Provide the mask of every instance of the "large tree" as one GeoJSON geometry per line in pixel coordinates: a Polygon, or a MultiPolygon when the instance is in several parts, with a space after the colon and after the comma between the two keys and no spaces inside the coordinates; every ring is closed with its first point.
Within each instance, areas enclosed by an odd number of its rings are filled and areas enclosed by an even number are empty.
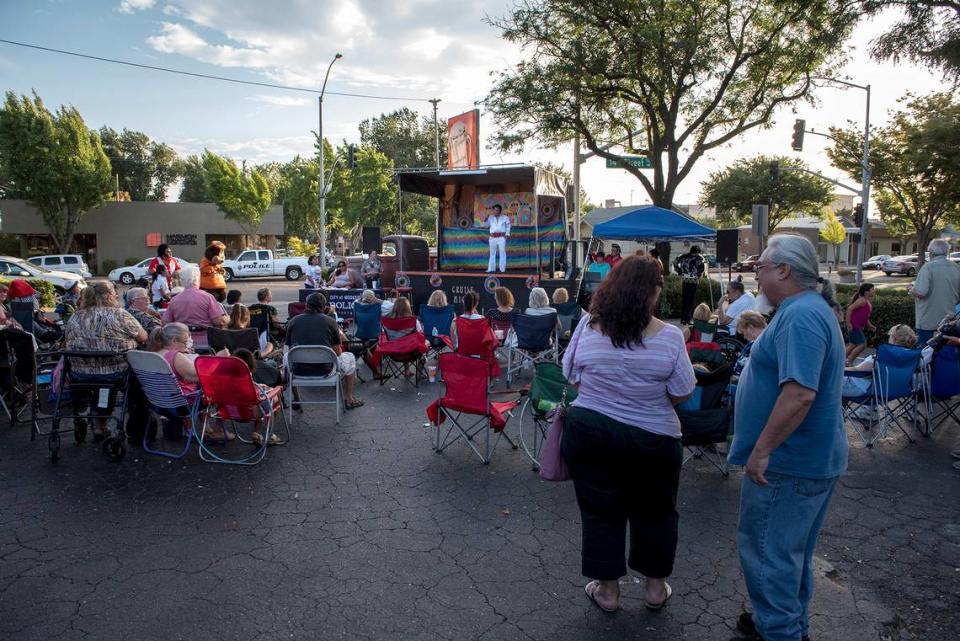
{"type": "Polygon", "coordinates": [[[873,42],[873,54],[876,58],[897,61],[905,59],[942,70],[947,77],[955,81],[960,80],[960,2],[953,0],[865,0],[863,4],[867,14],[874,15],[888,10],[900,12],[900,20],[873,42]]]}
{"type": "Polygon", "coordinates": [[[168,145],[150,139],[148,135],[142,132],[125,129],[120,132],[108,127],[102,127],[99,132],[104,149],[111,163],[112,171],[118,178],[120,190],[128,193],[132,201],[165,201],[167,188],[179,178],[181,164],[174,149],[168,145]]]}
{"type": "MultiPolygon", "coordinates": [[[[434,167],[436,154],[436,137],[432,116],[423,116],[408,108],[401,109],[362,121],[359,126],[361,144],[375,149],[391,160],[396,168],[434,167]]],[[[440,166],[445,168],[447,160],[447,128],[441,121],[439,128],[439,150],[440,166]]]]}
{"type": "Polygon", "coordinates": [[[0,183],[5,184],[7,197],[25,198],[37,209],[60,252],[68,252],[75,230],[86,211],[101,205],[113,189],[109,161],[102,148],[98,135],[87,128],[80,114],[75,108],[63,106],[54,114],[47,109],[38,95],[20,97],[8,91],[0,114],[0,183]]]}
{"type": "Polygon", "coordinates": [[[179,197],[179,202],[215,202],[209,189],[202,159],[196,155],[191,155],[180,161],[179,171],[182,178],[182,188],[179,197]]]}
{"type": "Polygon", "coordinates": [[[355,151],[355,168],[342,174],[332,188],[328,205],[340,214],[346,229],[351,230],[364,225],[379,226],[388,230],[400,228],[396,202],[396,185],[392,182],[393,172],[393,163],[385,155],[373,148],[364,146],[355,151]]]}
{"type": "MultiPolygon", "coordinates": [[[[883,220],[900,220],[917,235],[920,265],[924,260],[923,251],[936,228],[946,222],[960,224],[960,106],[949,93],[937,93],[922,97],[908,96],[902,99],[905,108],[893,114],[887,125],[874,131],[871,136],[869,162],[872,172],[872,184],[877,190],[876,198],[883,220]]],[[[827,152],[833,164],[855,179],[860,179],[860,161],[851,151],[862,149],[863,135],[852,125],[846,129],[832,128],[831,133],[837,141],[827,152]]]]}
{"type": "Polygon", "coordinates": [[[625,169],[639,180],[655,205],[671,208],[676,190],[704,154],[726,145],[745,132],[769,126],[775,110],[809,97],[815,75],[826,75],[842,61],[841,50],[857,14],[839,0],[520,0],[507,16],[490,21],[502,30],[504,38],[522,47],[523,59],[515,67],[499,74],[485,104],[500,128],[496,141],[501,150],[517,149],[533,139],[555,148],[579,135],[584,145],[601,158],[616,160],[625,152],[645,155],[652,165],[652,175],[628,165],[625,169]]]}
{"type": "Polygon", "coordinates": [[[283,198],[284,220],[286,233],[316,241],[319,236],[318,165],[316,160],[303,158],[299,155],[282,167],[283,185],[284,185],[283,198]]]}
{"type": "Polygon", "coordinates": [[[751,222],[753,204],[769,204],[769,226],[771,233],[788,217],[800,215],[820,217],[824,206],[831,202],[832,196],[829,183],[800,169],[805,169],[801,163],[785,157],[758,156],[753,158],[738,160],[728,167],[710,174],[702,186],[700,202],[717,210],[717,221],[724,226],[734,226],[751,222]],[[769,174],[772,161],[778,163],[779,171],[775,179],[769,174]]]}
{"type": "Polygon", "coordinates": [[[254,236],[258,234],[263,217],[271,205],[272,197],[267,180],[256,170],[242,170],[229,160],[205,149],[202,159],[208,186],[218,207],[228,219],[236,221],[248,236],[254,236]]]}

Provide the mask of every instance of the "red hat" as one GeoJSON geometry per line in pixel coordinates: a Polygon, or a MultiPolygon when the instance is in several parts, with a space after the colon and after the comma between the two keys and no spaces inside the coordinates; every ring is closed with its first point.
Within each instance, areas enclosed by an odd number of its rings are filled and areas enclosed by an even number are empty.
{"type": "Polygon", "coordinates": [[[32,296],[36,294],[36,290],[26,281],[22,279],[16,279],[11,282],[8,288],[8,296],[12,298],[23,298],[32,296]]]}

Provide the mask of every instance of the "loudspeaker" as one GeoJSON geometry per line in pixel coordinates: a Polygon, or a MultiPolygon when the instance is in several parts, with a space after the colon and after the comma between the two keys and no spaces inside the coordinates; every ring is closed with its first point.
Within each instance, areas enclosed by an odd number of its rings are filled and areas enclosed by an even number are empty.
{"type": "Polygon", "coordinates": [[[726,265],[730,265],[738,260],[739,231],[736,229],[728,230],[717,230],[716,243],[717,241],[717,259],[720,264],[726,265]]]}
{"type": "Polygon", "coordinates": [[[364,226],[362,229],[362,253],[368,253],[372,251],[380,252],[382,244],[381,241],[381,231],[380,227],[372,226],[364,226]]]}
{"type": "Polygon", "coordinates": [[[539,199],[539,211],[538,224],[541,226],[548,226],[553,224],[559,220],[562,209],[562,200],[557,197],[541,196],[539,199]]]}

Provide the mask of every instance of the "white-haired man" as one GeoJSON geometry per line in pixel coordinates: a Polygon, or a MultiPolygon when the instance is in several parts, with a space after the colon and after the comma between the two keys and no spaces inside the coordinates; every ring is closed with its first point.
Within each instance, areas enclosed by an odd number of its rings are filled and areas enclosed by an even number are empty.
{"type": "Polygon", "coordinates": [[[934,332],[945,317],[954,314],[960,295],[960,268],[946,257],[949,251],[949,244],[944,239],[935,239],[928,244],[930,259],[920,270],[910,292],[915,298],[915,324],[919,343],[925,343],[933,336],[934,332]]]}
{"type": "MultiPolygon", "coordinates": [[[[229,320],[222,307],[212,295],[198,288],[200,275],[198,269],[187,267],[181,271],[181,281],[184,288],[182,292],[173,297],[163,314],[163,323],[179,322],[189,326],[208,327],[225,327],[229,320]]],[[[194,339],[202,343],[207,343],[205,339],[195,334],[194,339]]]]}
{"type": "Polygon", "coordinates": [[[735,406],[735,433],[729,456],[730,463],[747,466],[742,486],[737,540],[742,569],[754,612],[741,615],[736,627],[749,638],[767,641],[807,641],[809,618],[808,608],[813,590],[812,564],[817,540],[838,476],[847,469],[848,445],[841,407],[845,346],[832,305],[832,286],[819,276],[817,254],[811,242],[802,236],[773,235],[757,266],[758,283],[778,311],[770,324],[754,343],[737,387],[735,406]]]}

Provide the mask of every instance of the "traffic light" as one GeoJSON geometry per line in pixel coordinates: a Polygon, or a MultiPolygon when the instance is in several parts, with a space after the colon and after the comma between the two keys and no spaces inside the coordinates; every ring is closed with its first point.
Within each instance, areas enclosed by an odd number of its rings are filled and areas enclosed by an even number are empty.
{"type": "Polygon", "coordinates": [[[863,203],[857,203],[854,208],[853,213],[853,218],[855,223],[858,228],[862,228],[863,218],[863,203]]]}
{"type": "Polygon", "coordinates": [[[347,167],[351,170],[355,168],[355,145],[349,144],[347,150],[347,167]]]}
{"type": "Polygon", "coordinates": [[[805,120],[801,119],[796,119],[794,124],[791,147],[796,151],[802,151],[805,126],[805,120]]]}
{"type": "Polygon", "coordinates": [[[771,182],[775,182],[779,181],[779,161],[771,161],[769,164],[769,177],[771,182]]]}

